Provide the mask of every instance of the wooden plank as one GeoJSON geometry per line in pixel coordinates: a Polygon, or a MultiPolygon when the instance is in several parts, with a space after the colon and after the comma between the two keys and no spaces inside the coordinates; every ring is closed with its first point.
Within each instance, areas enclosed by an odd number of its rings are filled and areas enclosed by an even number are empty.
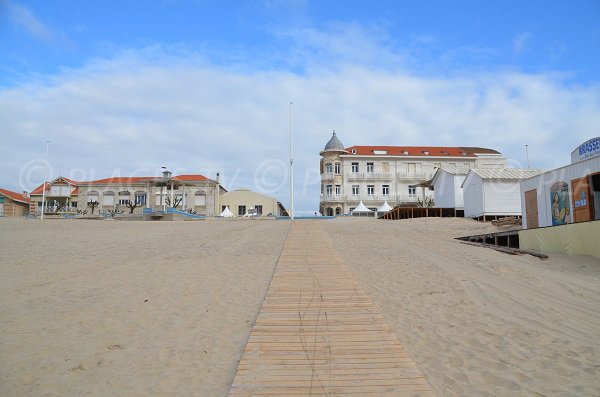
{"type": "Polygon", "coordinates": [[[292,223],[283,251],[261,309],[255,322],[229,392],[229,396],[303,396],[310,395],[387,396],[434,396],[426,379],[400,343],[370,299],[338,257],[329,240],[315,221],[292,223]]]}

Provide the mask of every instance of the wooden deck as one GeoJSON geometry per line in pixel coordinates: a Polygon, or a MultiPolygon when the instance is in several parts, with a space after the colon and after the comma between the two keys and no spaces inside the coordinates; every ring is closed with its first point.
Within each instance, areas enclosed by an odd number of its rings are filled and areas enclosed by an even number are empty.
{"type": "Polygon", "coordinates": [[[421,372],[405,351],[374,305],[336,254],[329,239],[319,226],[318,221],[297,221],[292,224],[272,281],[238,367],[229,396],[328,396],[333,395],[356,396],[435,396],[421,372]]]}

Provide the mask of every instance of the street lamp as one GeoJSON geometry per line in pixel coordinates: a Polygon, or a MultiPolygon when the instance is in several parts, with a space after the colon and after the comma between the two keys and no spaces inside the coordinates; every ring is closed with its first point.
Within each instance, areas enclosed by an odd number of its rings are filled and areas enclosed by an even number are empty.
{"type": "Polygon", "coordinates": [[[46,140],[46,151],[44,165],[44,177],[42,187],[43,190],[42,199],[41,220],[45,219],[44,218],[45,204],[45,196],[46,186],[47,172],[48,156],[49,140],[46,140]]]}

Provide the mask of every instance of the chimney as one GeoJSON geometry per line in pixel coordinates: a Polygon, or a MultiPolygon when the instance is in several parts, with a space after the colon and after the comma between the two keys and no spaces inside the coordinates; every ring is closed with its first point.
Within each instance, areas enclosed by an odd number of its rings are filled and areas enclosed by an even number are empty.
{"type": "Polygon", "coordinates": [[[220,184],[220,174],[218,171],[216,174],[216,180],[217,184],[221,185],[220,184]]]}
{"type": "Polygon", "coordinates": [[[27,191],[23,191],[22,194],[23,196],[29,198],[29,193],[27,191]]]}

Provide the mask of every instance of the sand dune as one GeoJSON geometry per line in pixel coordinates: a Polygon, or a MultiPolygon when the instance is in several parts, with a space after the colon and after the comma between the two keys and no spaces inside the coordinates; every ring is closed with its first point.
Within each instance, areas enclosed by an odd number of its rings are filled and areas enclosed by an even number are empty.
{"type": "MultiPolygon", "coordinates": [[[[63,220],[34,221],[1,219],[0,230],[0,396],[225,396],[268,286],[289,226],[287,221],[120,222],[63,220]]],[[[512,256],[487,249],[461,244],[451,238],[497,228],[465,219],[422,219],[403,221],[378,221],[371,219],[338,219],[319,223],[332,240],[341,258],[365,289],[440,396],[520,396],[525,395],[600,396],[600,261],[588,257],[553,255],[545,261],[529,256],[512,256]]]]}

